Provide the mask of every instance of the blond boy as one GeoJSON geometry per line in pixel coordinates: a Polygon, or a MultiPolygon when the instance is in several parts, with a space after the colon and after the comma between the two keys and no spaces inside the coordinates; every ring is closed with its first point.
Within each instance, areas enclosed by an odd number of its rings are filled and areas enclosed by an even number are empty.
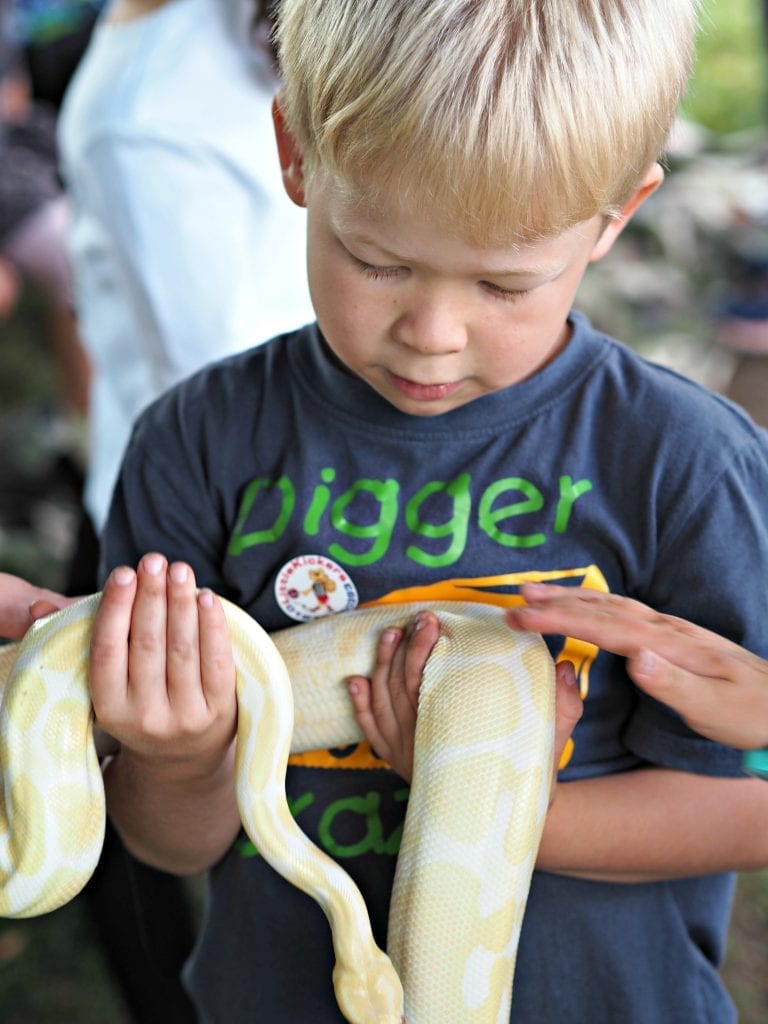
{"type": "MultiPolygon", "coordinates": [[[[285,90],[276,108],[277,139],[286,190],[308,213],[308,273],[318,323],[203,372],[153,406],[138,425],[125,460],[104,540],[105,567],[142,564],[113,571],[94,634],[92,689],[97,718],[123,745],[105,773],[110,811],[130,850],[149,862],[180,873],[212,868],[206,923],[186,977],[204,1021],[339,1022],[330,981],[332,951],[320,910],[275,877],[240,835],[232,788],[233,672],[220,606],[208,589],[195,599],[196,582],[236,600],[270,630],[403,589],[444,586],[449,579],[506,592],[527,578],[558,578],[634,595],[654,607],[690,618],[756,650],[766,641],[768,542],[760,498],[768,492],[768,449],[763,435],[737,410],[599,334],[570,307],[587,264],[604,256],[634,210],[661,182],[660,155],[690,69],[696,5],[684,0],[284,0],[279,33],[285,90]],[[319,569],[336,585],[315,601],[308,572],[319,569]]],[[[719,976],[734,870],[768,864],[768,831],[752,825],[768,811],[768,787],[740,775],[738,753],[701,738],[633,686],[620,660],[604,654],[591,666],[583,716],[546,825],[520,943],[511,1021],[656,1024],[736,1020],[719,976]]],[[[370,750],[361,748],[308,755],[290,768],[288,784],[296,818],[361,884],[381,942],[407,788],[370,750]]]]}

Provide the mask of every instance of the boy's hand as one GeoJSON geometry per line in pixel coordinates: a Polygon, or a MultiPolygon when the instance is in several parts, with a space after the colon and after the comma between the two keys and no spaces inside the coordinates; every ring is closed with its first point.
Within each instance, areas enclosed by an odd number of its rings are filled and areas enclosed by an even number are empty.
{"type": "Polygon", "coordinates": [[[76,598],[68,598],[55,592],[35,586],[19,577],[0,572],[0,636],[10,640],[21,639],[36,620],[73,602],[76,598]]]}
{"type": "Polygon", "coordinates": [[[567,743],[583,712],[583,704],[579,693],[574,666],[569,662],[565,661],[556,664],[556,690],[554,756],[554,767],[550,797],[550,807],[555,799],[559,766],[567,743]]]}
{"type": "MultiPolygon", "coordinates": [[[[358,723],[365,736],[379,755],[410,783],[412,778],[416,715],[419,689],[425,665],[439,636],[439,622],[433,613],[423,612],[416,618],[413,629],[407,634],[401,629],[388,629],[382,636],[372,677],[353,676],[348,681],[358,723]]],[[[568,663],[557,665],[556,723],[554,764],[557,768],[567,741],[582,713],[582,703],[578,692],[573,666],[568,663]]]]}
{"type": "Polygon", "coordinates": [[[347,681],[358,723],[366,738],[379,756],[388,762],[397,773],[410,782],[412,778],[416,715],[419,690],[425,665],[439,636],[439,621],[432,612],[422,612],[417,615],[412,628],[407,631],[397,628],[386,629],[380,640],[372,677],[353,676],[347,681]]]}
{"type": "Polygon", "coordinates": [[[143,557],[137,572],[125,567],[115,569],[107,581],[93,628],[90,662],[90,688],[98,726],[115,738],[136,763],[168,780],[184,781],[221,766],[234,738],[237,715],[234,666],[228,629],[220,601],[208,590],[197,594],[193,572],[185,563],[168,564],[158,553],[143,557]]]}
{"type": "Polygon", "coordinates": [[[768,663],[715,633],[678,618],[656,612],[639,602],[615,595],[543,584],[523,585],[522,590],[527,606],[507,611],[507,619],[512,628],[573,636],[627,658],[627,669],[635,683],[653,697],[673,707],[692,729],[711,739],[746,750],[768,744],[768,663]]]}

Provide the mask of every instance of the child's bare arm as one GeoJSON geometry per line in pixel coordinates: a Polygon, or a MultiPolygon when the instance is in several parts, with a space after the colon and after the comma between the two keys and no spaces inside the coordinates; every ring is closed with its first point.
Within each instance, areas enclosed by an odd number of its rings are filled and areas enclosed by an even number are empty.
{"type": "Polygon", "coordinates": [[[768,662],[709,631],[678,618],[656,612],[635,600],[603,593],[546,585],[523,586],[527,607],[510,610],[507,617],[512,627],[573,636],[628,658],[628,672],[638,686],[657,699],[676,709],[692,729],[711,739],[740,748],[757,748],[768,744],[768,662]]]}
{"type": "Polygon", "coordinates": [[[121,750],[105,767],[108,810],[129,849],[141,859],[175,873],[194,873],[211,865],[229,847],[240,825],[233,791],[233,740],[237,716],[234,666],[224,612],[217,598],[207,590],[198,595],[192,571],[180,562],[168,567],[164,558],[154,553],[143,558],[136,573],[127,568],[116,569],[108,579],[94,626],[90,662],[90,686],[97,724],[119,742],[121,750]]]}
{"type": "Polygon", "coordinates": [[[759,779],[719,778],[655,767],[559,784],[557,798],[548,815],[536,865],[541,870],[587,879],[612,882],[642,882],[731,871],[764,869],[768,864],[768,784],[759,779]]]}

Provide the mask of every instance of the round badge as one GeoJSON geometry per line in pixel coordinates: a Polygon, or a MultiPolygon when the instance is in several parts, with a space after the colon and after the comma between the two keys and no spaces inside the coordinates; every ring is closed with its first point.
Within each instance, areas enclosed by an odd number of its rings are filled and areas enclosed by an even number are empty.
{"type": "Polygon", "coordinates": [[[279,570],[275,583],[275,595],[279,608],[294,620],[302,622],[355,608],[358,603],[358,594],[354,584],[345,570],[334,561],[325,556],[308,554],[293,558],[279,570]]]}

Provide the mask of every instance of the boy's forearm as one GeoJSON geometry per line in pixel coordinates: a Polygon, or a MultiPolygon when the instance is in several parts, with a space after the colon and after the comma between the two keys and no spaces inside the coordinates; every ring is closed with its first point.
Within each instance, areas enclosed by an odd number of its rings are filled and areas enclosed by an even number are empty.
{"type": "Polygon", "coordinates": [[[236,836],[240,823],[234,795],[232,752],[217,770],[191,778],[187,775],[168,773],[160,779],[124,750],[109,760],[103,769],[108,812],[129,851],[145,863],[179,875],[193,874],[206,870],[224,854],[236,836]]]}
{"type": "Polygon", "coordinates": [[[547,819],[537,861],[539,870],[592,880],[615,882],[644,882],[722,872],[763,869],[768,865],[768,784],[760,780],[715,778],[662,768],[644,768],[636,771],[560,784],[547,819]]]}

